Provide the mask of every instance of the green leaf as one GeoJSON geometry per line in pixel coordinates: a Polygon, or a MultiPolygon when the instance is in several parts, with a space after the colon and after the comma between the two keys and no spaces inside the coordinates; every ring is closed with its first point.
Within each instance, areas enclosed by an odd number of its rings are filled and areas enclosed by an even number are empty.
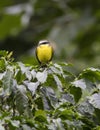
{"type": "Polygon", "coordinates": [[[35,120],[42,122],[48,121],[47,120],[46,112],[42,110],[37,110],[39,111],[35,111],[35,118],[34,116],[35,120]]]}
{"type": "Polygon", "coordinates": [[[2,50],[0,50],[0,56],[2,57],[6,57],[8,53],[8,51],[2,50]]]}
{"type": "Polygon", "coordinates": [[[55,119],[53,119],[51,124],[50,124],[48,128],[51,130],[65,130],[64,127],[63,123],[62,125],[62,120],[59,118],[55,119]]]}
{"type": "Polygon", "coordinates": [[[60,97],[61,96],[62,88],[62,84],[59,78],[59,77],[54,74],[50,73],[50,75],[49,73],[46,81],[44,85],[48,87],[51,87],[54,91],[57,97],[60,97]]]}
{"type": "Polygon", "coordinates": [[[57,77],[59,76],[53,75],[55,81],[57,85],[57,87],[60,93],[61,91],[62,93],[62,88],[63,88],[62,84],[59,78],[57,77]]]}
{"type": "Polygon", "coordinates": [[[33,69],[31,72],[31,73],[33,80],[35,79],[36,75],[36,71],[33,69]]]}
{"type": "MultiPolygon", "coordinates": [[[[62,63],[56,64],[55,62],[54,67],[61,72],[57,73],[62,76],[64,79],[65,77],[70,75],[71,77],[73,75],[68,69],[67,67],[71,65],[67,64],[68,63],[62,63]]],[[[57,74],[56,72],[55,74],[57,74]]]]}
{"type": "Polygon", "coordinates": [[[82,102],[80,102],[82,103],[78,105],[78,111],[83,115],[87,117],[90,117],[90,114],[93,118],[94,111],[94,107],[90,104],[88,100],[82,102]]]}
{"type": "Polygon", "coordinates": [[[41,83],[45,83],[47,78],[47,70],[42,71],[44,72],[37,72],[36,76],[37,80],[41,83]]]}
{"type": "Polygon", "coordinates": [[[100,93],[96,93],[94,94],[90,97],[89,98],[89,102],[96,108],[100,109],[100,93]]]}
{"type": "Polygon", "coordinates": [[[24,85],[17,85],[15,93],[15,100],[16,108],[19,112],[20,114],[24,114],[23,113],[27,115],[28,116],[30,115],[28,115],[30,110],[28,107],[28,98],[26,94],[27,90],[26,92],[26,89],[24,85]],[[27,110],[29,109],[29,111],[27,110]]]}
{"type": "Polygon", "coordinates": [[[21,73],[23,72],[19,69],[16,69],[15,72],[15,79],[16,79],[18,84],[22,83],[24,79],[25,81],[26,78],[25,73],[21,73]]]}
{"type": "Polygon", "coordinates": [[[82,96],[82,90],[78,87],[71,86],[70,91],[71,94],[74,95],[74,98],[77,103],[81,98],[82,96]]]}
{"type": "Polygon", "coordinates": [[[78,80],[74,80],[76,81],[72,82],[72,86],[73,85],[76,87],[78,87],[84,90],[85,88],[86,90],[86,84],[84,80],[85,79],[82,79],[78,80]]]}
{"type": "Polygon", "coordinates": [[[22,73],[25,73],[27,71],[27,67],[24,66],[26,65],[22,64],[24,63],[18,62],[18,66],[20,67],[22,73]]]}
{"type": "Polygon", "coordinates": [[[70,109],[69,110],[67,109],[60,111],[59,117],[64,120],[66,119],[70,120],[74,120],[72,119],[76,117],[75,116],[74,112],[70,109]]]}
{"type": "Polygon", "coordinates": [[[72,64],[69,64],[65,62],[60,62],[59,65],[62,66],[66,67],[67,66],[72,66],[72,64]]]}
{"type": "Polygon", "coordinates": [[[26,67],[23,63],[19,62],[18,61],[19,68],[20,66],[21,72],[22,74],[26,74],[25,75],[28,80],[31,80],[32,79],[32,75],[30,69],[32,68],[30,67],[26,67]]]}
{"type": "Polygon", "coordinates": [[[61,102],[63,106],[65,102],[66,105],[67,103],[72,104],[74,105],[75,103],[74,98],[72,94],[64,92],[66,93],[62,94],[62,97],[59,99],[61,102]]]}
{"type": "Polygon", "coordinates": [[[19,128],[20,122],[16,120],[10,120],[11,125],[14,127],[19,128]]]}
{"type": "Polygon", "coordinates": [[[45,110],[48,110],[56,108],[57,103],[58,105],[58,100],[54,91],[51,87],[43,87],[45,88],[41,88],[41,92],[42,96],[43,104],[45,110]]]}
{"type": "Polygon", "coordinates": [[[8,69],[3,77],[2,82],[4,92],[6,95],[10,95],[15,86],[16,86],[16,82],[13,78],[13,72],[9,70],[8,69]]]}
{"type": "Polygon", "coordinates": [[[33,107],[35,107],[42,110],[44,109],[43,98],[42,94],[41,94],[39,90],[39,94],[37,91],[36,96],[37,97],[33,99],[35,100],[33,100],[35,104],[35,106],[33,107]]]}
{"type": "MultiPolygon", "coordinates": [[[[73,121],[67,120],[63,121],[63,123],[65,127],[65,129],[71,130],[75,129],[76,130],[83,130],[84,123],[79,120],[77,120],[73,119],[73,121]]],[[[85,130],[85,129],[84,128],[84,130],[85,130]]]]}
{"type": "MultiPolygon", "coordinates": [[[[81,94],[80,103],[86,100],[87,97],[91,95],[91,94],[97,90],[97,89],[93,83],[89,80],[85,79],[78,79],[72,82],[71,83],[73,87],[80,88],[81,90],[81,94]]],[[[71,87],[71,89],[72,89],[72,88],[71,87]]]]}
{"type": "Polygon", "coordinates": [[[29,71],[30,70],[26,71],[25,75],[26,73],[26,78],[30,81],[32,78],[31,72],[29,71]]]}
{"type": "Polygon", "coordinates": [[[83,71],[79,76],[79,78],[86,78],[92,81],[93,82],[100,81],[100,69],[96,68],[88,68],[84,70],[83,71]]]}
{"type": "Polygon", "coordinates": [[[39,82],[34,82],[24,81],[25,87],[26,85],[28,89],[32,94],[33,97],[35,93],[36,95],[36,91],[39,85],[39,82]]]}
{"type": "Polygon", "coordinates": [[[35,118],[39,117],[43,117],[45,120],[47,118],[46,113],[45,111],[41,110],[37,110],[35,113],[35,118]]]}
{"type": "Polygon", "coordinates": [[[51,69],[53,73],[60,75],[64,73],[63,72],[60,66],[56,64],[54,65],[56,66],[50,66],[50,70],[51,69]],[[58,67],[59,67],[59,68],[58,69],[58,67]]]}

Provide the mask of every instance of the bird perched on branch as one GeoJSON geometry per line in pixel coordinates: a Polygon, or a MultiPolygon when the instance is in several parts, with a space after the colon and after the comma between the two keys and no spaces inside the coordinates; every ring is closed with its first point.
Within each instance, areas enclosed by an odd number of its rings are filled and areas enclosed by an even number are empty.
{"type": "Polygon", "coordinates": [[[39,40],[38,46],[36,48],[36,55],[37,59],[41,65],[43,65],[47,64],[52,60],[53,54],[53,48],[50,42],[46,40],[41,40],[40,42],[39,40]]]}

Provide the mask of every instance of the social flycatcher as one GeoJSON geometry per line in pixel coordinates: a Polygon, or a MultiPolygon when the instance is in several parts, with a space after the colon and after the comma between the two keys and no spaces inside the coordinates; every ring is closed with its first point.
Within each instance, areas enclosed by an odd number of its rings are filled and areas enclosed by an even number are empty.
{"type": "Polygon", "coordinates": [[[51,61],[53,56],[53,48],[50,43],[50,42],[46,40],[42,40],[41,42],[40,40],[36,49],[36,56],[40,64],[45,64],[51,61]]]}

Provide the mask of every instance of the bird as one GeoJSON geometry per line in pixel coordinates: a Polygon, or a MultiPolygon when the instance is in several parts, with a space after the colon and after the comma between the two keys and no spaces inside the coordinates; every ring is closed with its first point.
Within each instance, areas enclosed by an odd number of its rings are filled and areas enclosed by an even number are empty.
{"type": "Polygon", "coordinates": [[[41,65],[45,65],[49,63],[52,59],[54,51],[52,45],[50,44],[52,43],[47,40],[40,40],[36,48],[36,56],[38,61],[41,65]]]}

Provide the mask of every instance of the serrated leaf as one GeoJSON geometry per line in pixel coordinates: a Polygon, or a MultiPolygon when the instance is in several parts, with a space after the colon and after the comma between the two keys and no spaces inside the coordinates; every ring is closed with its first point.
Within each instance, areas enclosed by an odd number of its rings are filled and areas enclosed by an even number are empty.
{"type": "Polygon", "coordinates": [[[32,79],[32,75],[30,71],[28,69],[25,73],[26,77],[29,81],[32,79]]]}
{"type": "MultiPolygon", "coordinates": [[[[55,126],[54,128],[57,130],[65,130],[63,124],[62,125],[62,120],[59,118],[55,119],[52,120],[55,126]]],[[[52,128],[52,127],[51,126],[51,128],[52,128]]],[[[54,130],[54,129],[53,128],[53,130],[54,130]]]]}
{"type": "Polygon", "coordinates": [[[13,78],[13,73],[9,70],[8,69],[3,77],[2,81],[3,85],[3,89],[5,94],[10,95],[12,91],[16,84],[15,80],[13,78]]]}
{"type": "Polygon", "coordinates": [[[63,96],[60,98],[60,101],[63,103],[65,103],[67,102],[74,105],[75,103],[73,95],[72,95],[68,93],[65,93],[61,95],[63,96]]]}
{"type": "Polygon", "coordinates": [[[78,87],[84,90],[85,88],[86,90],[86,84],[84,80],[85,79],[79,79],[81,80],[77,80],[71,83],[73,85],[76,87],[78,87]]]}
{"type": "Polygon", "coordinates": [[[55,81],[57,85],[58,90],[61,92],[62,92],[62,84],[59,78],[57,77],[59,76],[53,75],[55,81]]]}
{"type": "Polygon", "coordinates": [[[96,93],[94,94],[90,97],[89,98],[89,102],[96,108],[100,109],[100,93],[96,93]]]}
{"type": "Polygon", "coordinates": [[[67,110],[67,109],[60,111],[59,117],[62,119],[64,119],[73,120],[71,119],[75,116],[73,111],[70,109],[67,110]]]}
{"type": "MultiPolygon", "coordinates": [[[[75,82],[71,82],[72,86],[78,88],[75,90],[78,90],[79,87],[81,90],[81,95],[80,102],[82,102],[86,100],[86,97],[90,96],[92,93],[96,91],[96,87],[95,86],[90,80],[84,79],[81,79],[77,80],[73,81],[75,82]]],[[[78,94],[77,96],[74,92],[74,94],[76,95],[77,98],[79,94],[80,95],[77,91],[78,94]]],[[[71,89],[72,89],[72,88],[71,87],[71,89]]]]}
{"type": "Polygon", "coordinates": [[[86,101],[85,101],[78,105],[78,110],[82,115],[87,116],[92,115],[93,117],[94,109],[92,105],[92,103],[91,105],[87,99],[86,101]]]}
{"type": "Polygon", "coordinates": [[[73,118],[73,121],[67,120],[64,121],[64,125],[68,125],[66,126],[66,130],[74,130],[72,129],[79,130],[83,130],[84,123],[79,120],[74,120],[73,118]]]}
{"type": "Polygon", "coordinates": [[[96,82],[98,79],[100,82],[100,69],[94,68],[88,68],[84,70],[83,71],[79,76],[79,78],[83,77],[81,78],[86,78],[92,81],[92,82],[96,82]]]}
{"type": "Polygon", "coordinates": [[[54,66],[59,70],[61,75],[64,76],[64,74],[63,69],[61,65],[55,63],[54,66]]]}
{"type": "Polygon", "coordinates": [[[44,72],[37,72],[36,77],[39,82],[42,83],[46,82],[47,76],[47,70],[42,71],[44,72]]]}
{"type": "Polygon", "coordinates": [[[70,93],[74,96],[75,101],[77,102],[81,99],[82,95],[82,91],[79,87],[75,87],[73,85],[70,89],[70,93]]]}
{"type": "Polygon", "coordinates": [[[44,85],[49,87],[53,89],[57,97],[60,97],[61,96],[62,88],[62,84],[59,78],[59,77],[54,74],[49,74],[47,79],[44,85]]]}
{"type": "Polygon", "coordinates": [[[41,116],[45,118],[47,118],[46,113],[45,111],[41,110],[37,110],[35,113],[35,118],[41,116]]]}
{"type": "Polygon", "coordinates": [[[30,67],[26,67],[23,63],[19,62],[18,63],[19,67],[20,65],[21,73],[24,74],[25,74],[27,79],[30,80],[32,79],[32,75],[30,69],[32,68],[30,67]]]}
{"type": "Polygon", "coordinates": [[[26,72],[26,68],[24,64],[20,62],[18,62],[18,64],[20,68],[22,73],[25,73],[26,72]]]}
{"type": "Polygon", "coordinates": [[[12,125],[13,126],[17,128],[19,128],[20,122],[17,120],[10,120],[10,122],[12,125]]]}
{"type": "Polygon", "coordinates": [[[53,73],[60,75],[63,73],[57,68],[53,66],[51,66],[50,69],[51,69],[53,73]]]}
{"type": "Polygon", "coordinates": [[[24,85],[17,85],[15,96],[15,99],[16,107],[20,114],[21,114],[25,113],[25,109],[26,111],[28,107],[28,98],[26,94],[26,89],[24,85]]]}
{"type": "Polygon", "coordinates": [[[58,100],[53,89],[49,87],[44,87],[46,88],[41,88],[42,96],[43,103],[44,107],[45,110],[49,110],[56,107],[56,106],[58,102],[58,100]]]}
{"type": "Polygon", "coordinates": [[[24,81],[24,83],[32,94],[33,97],[34,95],[35,94],[37,89],[39,85],[39,82],[34,82],[24,81]]]}
{"type": "Polygon", "coordinates": [[[36,76],[36,71],[34,70],[31,71],[32,76],[33,80],[36,76]]]}
{"type": "MultiPolygon", "coordinates": [[[[62,73],[62,75],[64,78],[70,76],[76,77],[75,76],[73,73],[73,68],[69,68],[72,67],[72,64],[67,64],[69,63],[60,62],[62,63],[57,64],[57,66],[60,70],[62,73]]],[[[55,64],[54,63],[54,65],[55,65],[55,64]]]]}

